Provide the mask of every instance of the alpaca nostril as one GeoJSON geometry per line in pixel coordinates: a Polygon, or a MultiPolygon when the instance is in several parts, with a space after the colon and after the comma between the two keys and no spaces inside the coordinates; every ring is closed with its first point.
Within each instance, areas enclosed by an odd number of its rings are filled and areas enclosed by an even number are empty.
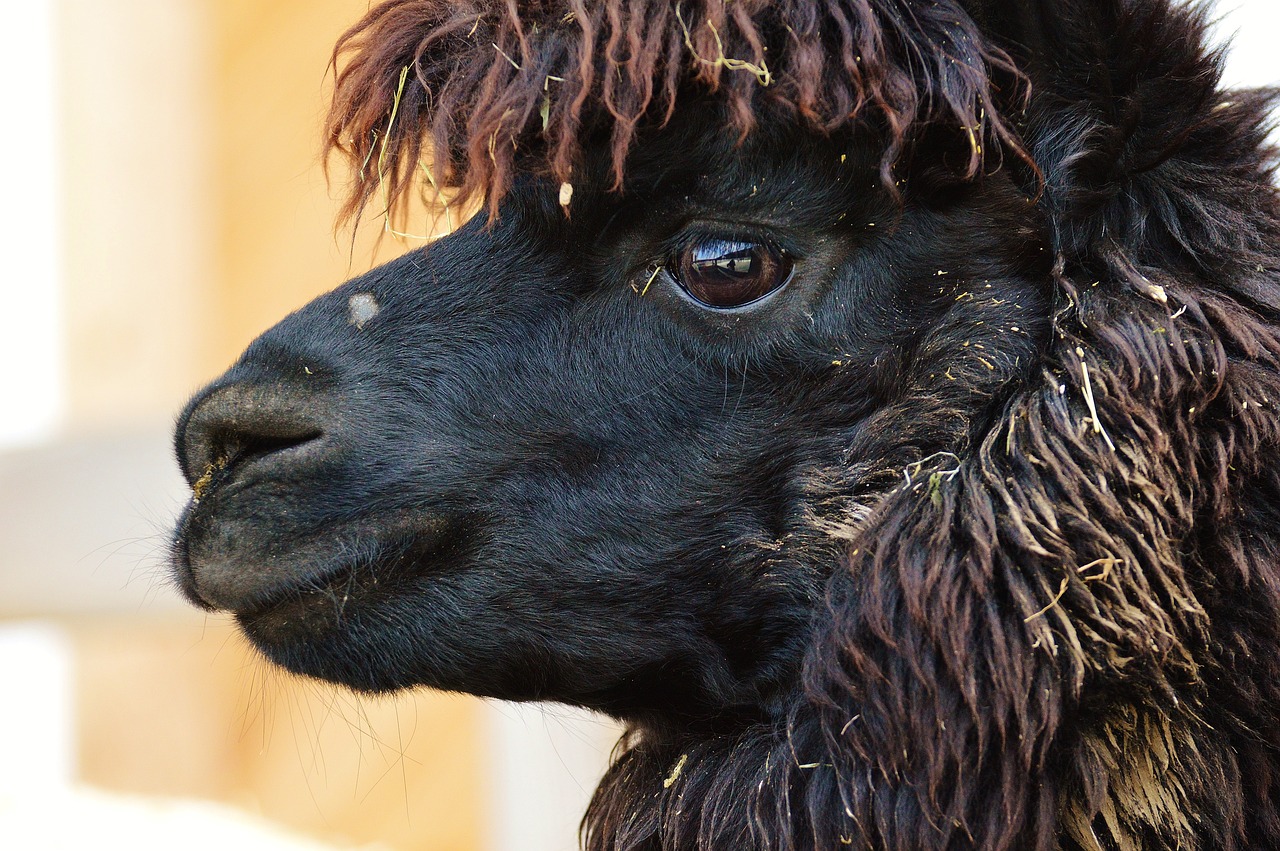
{"type": "Polygon", "coordinates": [[[326,405],[313,394],[302,394],[281,385],[231,385],[213,390],[193,401],[178,428],[177,445],[182,468],[198,500],[221,473],[253,460],[311,443],[324,435],[323,421],[326,405]]]}

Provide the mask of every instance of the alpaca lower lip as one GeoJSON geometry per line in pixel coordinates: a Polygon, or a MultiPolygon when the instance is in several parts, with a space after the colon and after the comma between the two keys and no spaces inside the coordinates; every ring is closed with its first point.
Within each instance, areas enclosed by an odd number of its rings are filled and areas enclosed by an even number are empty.
{"type": "Polygon", "coordinates": [[[341,606],[387,587],[402,587],[406,581],[438,569],[456,555],[457,545],[462,539],[462,525],[445,516],[424,516],[419,512],[406,512],[400,517],[381,517],[330,525],[311,520],[293,532],[297,543],[287,548],[280,547],[279,518],[291,516],[288,504],[256,500],[231,503],[239,510],[227,513],[227,490],[204,506],[192,502],[180,524],[173,555],[178,580],[185,595],[200,607],[252,617],[283,607],[319,608],[341,606]],[[232,516],[217,516],[218,509],[232,516]]]}
{"type": "MultiPolygon", "coordinates": [[[[375,605],[379,599],[392,597],[403,591],[405,586],[441,569],[459,558],[458,544],[462,537],[460,530],[447,521],[439,521],[425,529],[368,546],[370,554],[358,559],[308,567],[297,571],[296,577],[233,605],[219,607],[231,611],[243,625],[253,624],[257,633],[276,633],[287,628],[317,629],[336,625],[349,610],[375,605]]],[[[349,549],[335,541],[334,549],[349,549]]]]}
{"type": "Polygon", "coordinates": [[[379,578],[380,564],[339,566],[308,578],[305,585],[280,588],[258,600],[227,610],[245,625],[267,626],[273,634],[291,624],[295,627],[326,625],[339,621],[348,605],[361,605],[371,590],[389,577],[379,578]]]}
{"type": "Polygon", "coordinates": [[[264,649],[292,644],[298,641],[321,636],[341,627],[347,617],[376,604],[378,599],[395,595],[396,589],[402,588],[413,571],[399,567],[392,561],[341,566],[314,578],[301,587],[285,588],[251,605],[231,611],[236,620],[254,642],[264,649]]]}

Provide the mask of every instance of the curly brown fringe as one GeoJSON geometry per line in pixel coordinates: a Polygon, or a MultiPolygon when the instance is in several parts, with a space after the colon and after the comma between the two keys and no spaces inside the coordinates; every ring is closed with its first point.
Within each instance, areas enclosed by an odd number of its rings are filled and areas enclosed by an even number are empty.
{"type": "Polygon", "coordinates": [[[415,184],[431,197],[447,186],[456,203],[482,198],[492,216],[517,170],[540,162],[556,182],[569,183],[582,149],[584,130],[604,125],[610,134],[614,188],[622,186],[627,156],[643,121],[669,119],[688,84],[722,98],[731,129],[743,138],[756,127],[761,110],[778,107],[825,133],[862,123],[880,127],[886,136],[881,179],[892,188],[892,168],[920,126],[934,123],[954,128],[968,140],[967,177],[978,175],[987,159],[1022,150],[1001,114],[994,91],[1003,86],[1005,103],[1016,109],[1026,91],[1010,58],[983,39],[968,16],[957,14],[950,3],[909,5],[898,0],[784,0],[618,0],[517,3],[512,0],[390,0],[376,7],[340,38],[333,55],[337,86],[327,122],[327,151],[343,154],[357,174],[340,218],[348,222],[376,197],[391,216],[400,211],[415,184]]]}

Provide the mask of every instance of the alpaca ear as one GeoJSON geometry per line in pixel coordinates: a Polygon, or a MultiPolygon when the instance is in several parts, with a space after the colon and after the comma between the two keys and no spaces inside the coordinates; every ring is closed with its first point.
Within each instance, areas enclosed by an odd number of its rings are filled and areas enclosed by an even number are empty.
{"type": "Polygon", "coordinates": [[[1105,64],[1104,51],[1117,22],[1122,15],[1121,3],[1116,0],[962,0],[962,4],[982,30],[1013,57],[1021,69],[1032,78],[1033,85],[1043,88],[1057,80],[1081,75],[1100,63],[1105,64]]]}
{"type": "Polygon", "coordinates": [[[960,0],[982,31],[1009,54],[1031,81],[1033,92],[1049,93],[1069,102],[1089,101],[1102,106],[1105,114],[1115,112],[1118,102],[1128,99],[1148,81],[1173,78],[1191,90],[1192,96],[1217,84],[1216,55],[1206,48],[1207,24],[1203,11],[1164,0],[960,0]]]}
{"type": "MultiPolygon", "coordinates": [[[[1205,6],[1164,0],[960,0],[985,35],[1008,55],[1031,83],[1028,101],[997,86],[996,101],[1040,173],[1027,182],[1048,214],[1055,248],[1070,263],[1086,257],[1095,278],[1137,265],[1158,265],[1169,258],[1169,249],[1143,245],[1156,237],[1152,224],[1169,226],[1164,237],[1176,244],[1207,221],[1209,230],[1239,233],[1240,199],[1271,183],[1261,151],[1266,145],[1272,94],[1234,91],[1227,97],[1219,90],[1222,52],[1213,46],[1205,6]],[[1145,227],[1117,234],[1119,221],[1137,222],[1123,205],[1166,211],[1162,217],[1142,217],[1145,227]],[[1191,174],[1219,174],[1220,197],[1191,174]],[[1117,256],[1116,241],[1124,247],[1119,266],[1107,258],[1117,256]]],[[[1248,297],[1274,305],[1276,298],[1264,292],[1250,292],[1248,297]]]]}

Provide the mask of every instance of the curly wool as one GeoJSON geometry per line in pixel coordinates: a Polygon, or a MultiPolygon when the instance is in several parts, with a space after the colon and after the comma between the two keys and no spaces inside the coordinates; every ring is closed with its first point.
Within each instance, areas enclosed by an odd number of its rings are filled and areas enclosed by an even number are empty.
{"type": "Polygon", "coordinates": [[[841,0],[832,3],[701,0],[607,0],[593,4],[575,0],[533,4],[394,0],[376,7],[341,37],[335,49],[336,91],[327,123],[327,147],[347,157],[357,175],[342,216],[349,219],[377,197],[393,216],[414,186],[433,194],[447,188],[454,199],[482,198],[492,215],[517,170],[545,169],[559,182],[569,182],[584,145],[597,133],[607,134],[616,186],[622,185],[627,157],[643,120],[669,118],[682,100],[698,92],[715,94],[726,106],[729,129],[745,137],[767,110],[781,110],[819,131],[830,132],[860,123],[880,129],[886,139],[881,180],[893,186],[892,167],[923,125],[950,126],[967,144],[966,176],[975,176],[992,151],[1020,150],[997,105],[996,88],[1016,108],[1022,80],[1005,53],[982,38],[972,21],[943,3],[921,8],[869,0],[841,0]]]}

